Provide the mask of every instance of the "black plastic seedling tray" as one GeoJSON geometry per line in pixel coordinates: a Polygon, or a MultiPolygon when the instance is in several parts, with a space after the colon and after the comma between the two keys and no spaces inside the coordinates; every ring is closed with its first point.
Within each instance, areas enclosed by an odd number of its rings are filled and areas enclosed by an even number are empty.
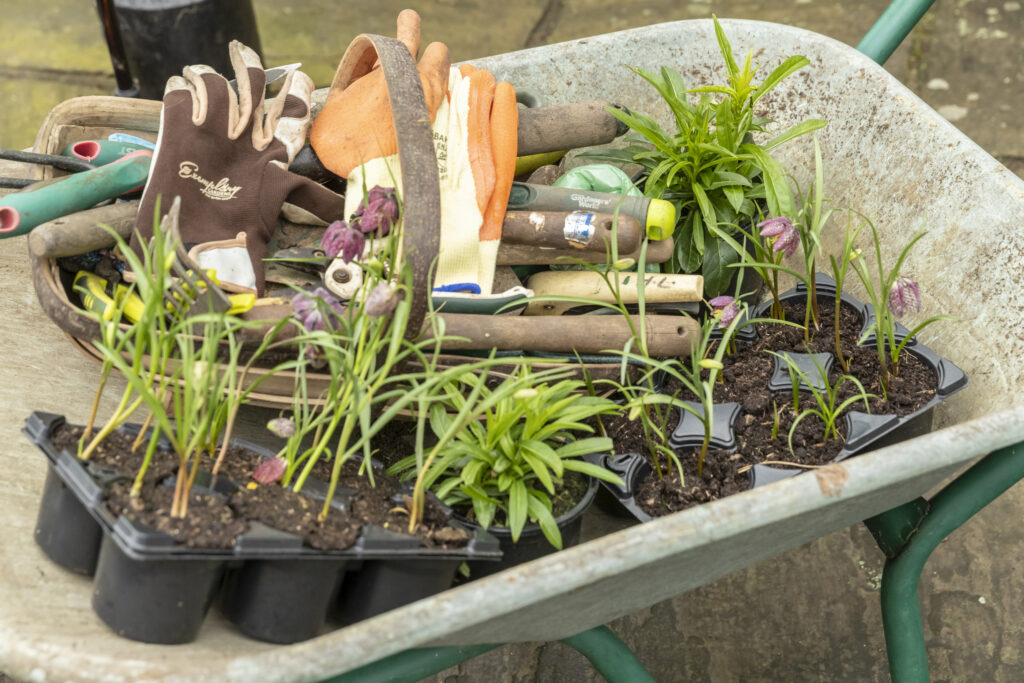
{"type": "MultiPolygon", "coordinates": [[[[967,386],[968,378],[961,369],[916,339],[911,339],[904,348],[934,371],[937,381],[935,393],[929,402],[914,412],[903,416],[892,414],[871,414],[857,410],[849,410],[843,417],[846,435],[843,448],[832,462],[838,462],[855,455],[910,439],[931,432],[934,409],[941,402],[967,386]]],[[[598,501],[602,509],[645,521],[653,519],[636,503],[635,492],[652,470],[649,460],[640,453],[604,454],[596,462],[619,475],[625,483],[624,487],[601,481],[603,491],[598,501]]],[[[735,446],[733,422],[741,412],[738,403],[715,404],[711,447],[727,450],[735,446]]],[[[680,408],[680,420],[669,440],[670,447],[678,451],[698,446],[703,441],[703,426],[692,414],[680,408]]],[[[799,474],[807,470],[766,465],[755,465],[748,470],[750,488],[762,486],[799,474]]],[[[843,304],[858,312],[863,322],[860,345],[864,346],[874,344],[874,336],[862,334],[872,324],[875,308],[844,292],[841,296],[843,304]]],[[[834,280],[819,274],[816,281],[818,297],[822,302],[833,303],[836,290],[834,280]]],[[[784,363],[776,357],[776,370],[770,384],[775,391],[787,391],[791,383],[784,363]]],[[[814,354],[817,358],[804,354],[799,363],[811,378],[816,376],[815,360],[824,367],[834,359],[821,357],[829,354],[814,354]]],[[[804,301],[807,290],[801,285],[780,295],[780,301],[804,301]]],[[[764,303],[755,310],[754,317],[765,317],[771,303],[764,303]]],[[[902,339],[909,335],[909,330],[897,324],[897,335],[902,339]]],[[[753,340],[748,332],[746,337],[739,337],[740,343],[753,340]]],[[[743,330],[752,331],[754,327],[748,326],[743,330]]],[[[693,404],[699,412],[700,404],[693,404]]],[[[790,353],[791,357],[803,355],[790,353]]]]}
{"type": "MultiPolygon", "coordinates": [[[[457,550],[421,547],[418,539],[377,526],[365,525],[355,545],[343,551],[322,551],[305,546],[299,536],[253,522],[230,549],[190,548],[177,544],[171,536],[123,516],[115,516],[104,504],[106,488],[124,476],[112,470],[82,461],[65,450],[58,451],[50,437],[64,421],[63,416],[34,411],[22,431],[40,449],[50,464],[37,521],[36,541],[55,563],[72,571],[93,576],[93,609],[115,632],[133,640],[169,644],[193,641],[211,604],[218,602],[222,613],[243,632],[257,639],[281,643],[297,642],[318,635],[329,616],[339,623],[353,623],[450,587],[458,566],[465,561],[497,561],[503,556],[497,540],[487,532],[467,528],[471,541],[457,550]]],[[[309,479],[303,493],[323,501],[327,483],[309,479]]],[[[209,494],[223,494],[240,485],[221,476],[209,494]]],[[[341,489],[331,504],[344,508],[352,491],[341,489]]],[[[269,457],[273,453],[245,442],[238,444],[269,457]]]]}

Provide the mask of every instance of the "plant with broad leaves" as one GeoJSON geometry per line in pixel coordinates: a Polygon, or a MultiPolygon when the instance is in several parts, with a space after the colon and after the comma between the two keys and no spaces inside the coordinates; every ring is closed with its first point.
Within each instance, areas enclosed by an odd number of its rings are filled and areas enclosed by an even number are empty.
{"type": "Polygon", "coordinates": [[[438,441],[425,456],[421,451],[395,464],[391,472],[418,471],[416,487],[431,490],[448,505],[470,509],[477,522],[485,529],[495,522],[509,526],[513,541],[517,541],[528,519],[538,523],[547,540],[558,549],[563,545],[552,511],[552,497],[562,486],[566,473],[573,472],[622,485],[621,479],[603,467],[584,461],[581,457],[610,450],[612,443],[608,437],[579,437],[593,431],[588,420],[620,411],[620,407],[609,399],[584,394],[585,382],[567,378],[565,370],[555,369],[534,373],[528,364],[523,364],[494,387],[489,386],[487,373],[465,373],[446,385],[420,419],[427,419],[438,441]]]}
{"type": "Polygon", "coordinates": [[[872,273],[869,269],[867,261],[861,253],[851,260],[853,268],[861,282],[874,309],[874,318],[864,331],[861,344],[873,335],[880,367],[880,383],[884,399],[888,400],[890,376],[898,376],[901,354],[908,342],[922,330],[933,323],[942,320],[952,320],[952,316],[938,315],[929,317],[917,325],[905,335],[897,333],[896,318],[921,309],[921,293],[918,283],[899,275],[912,247],[927,234],[922,231],[913,236],[900,253],[893,267],[887,271],[884,267],[881,243],[876,228],[871,221],[866,221],[871,233],[875,256],[872,273]]]}
{"type": "MultiPolygon", "coordinates": [[[[789,450],[793,452],[793,436],[798,425],[807,417],[816,416],[824,423],[824,439],[839,439],[840,435],[837,428],[837,421],[846,409],[862,401],[866,411],[870,412],[869,399],[875,396],[866,392],[860,381],[851,375],[841,375],[833,382],[829,382],[828,373],[812,354],[821,387],[805,373],[788,353],[768,352],[786,362],[790,378],[793,398],[793,410],[796,416],[789,430],[788,440],[789,450]],[[848,381],[857,387],[857,392],[839,402],[840,387],[848,381]],[[801,390],[810,394],[814,402],[813,406],[800,411],[800,394],[801,390]]],[[[773,436],[777,431],[777,424],[773,429],[773,436]]]]}
{"type": "Polygon", "coordinates": [[[771,120],[754,114],[757,103],[789,75],[810,63],[804,56],[790,56],[758,84],[754,80],[757,70],[752,64],[752,52],[748,52],[741,69],[737,63],[729,42],[715,17],[715,34],[727,68],[728,84],[687,89],[679,73],[663,66],[659,74],[638,67],[632,70],[652,85],[668,105],[676,127],[674,135],[666,132],[651,116],[609,108],[609,112],[634,131],[626,148],[598,150],[581,155],[593,159],[642,165],[647,176],[644,185],[645,196],[665,198],[675,204],[679,218],[674,234],[675,256],[666,266],[669,272],[701,272],[705,279],[705,292],[709,297],[725,293],[732,275],[730,266],[740,261],[742,250],[717,238],[716,227],[734,234],[730,226],[753,223],[763,201],[772,216],[794,215],[794,203],[784,170],[768,152],[782,144],[826,125],[825,121],[812,119],[799,123],[762,144],[755,141],[754,133],[764,133],[771,120]],[[694,103],[688,99],[692,93],[700,96],[694,103]],[[717,102],[711,95],[722,95],[717,102]]]}

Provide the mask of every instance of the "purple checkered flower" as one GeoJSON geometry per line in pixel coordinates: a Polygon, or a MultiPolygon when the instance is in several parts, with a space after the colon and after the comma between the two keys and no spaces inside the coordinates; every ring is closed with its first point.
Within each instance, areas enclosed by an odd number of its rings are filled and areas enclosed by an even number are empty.
{"type": "Polygon", "coordinates": [[[398,299],[397,292],[388,284],[383,282],[376,285],[368,294],[364,304],[364,312],[371,317],[380,317],[389,314],[396,306],[398,299]]]}
{"type": "Polygon", "coordinates": [[[299,321],[307,331],[322,331],[327,329],[327,322],[324,317],[324,303],[330,311],[332,311],[339,316],[343,314],[343,309],[339,301],[323,287],[319,287],[311,293],[301,292],[293,297],[292,303],[295,314],[299,321]]]}
{"type": "Polygon", "coordinates": [[[896,317],[901,317],[907,313],[920,311],[922,302],[919,284],[905,277],[899,277],[893,284],[889,294],[888,307],[896,317]]]}
{"type": "Polygon", "coordinates": [[[772,218],[757,224],[761,237],[775,237],[772,251],[784,253],[786,257],[791,257],[799,244],[799,234],[788,217],[782,216],[772,218]]]}
{"type": "Polygon", "coordinates": [[[380,186],[376,186],[369,190],[365,199],[361,201],[351,219],[352,226],[359,229],[364,234],[374,233],[380,237],[386,236],[397,221],[399,209],[396,191],[392,188],[384,188],[380,186]]]}
{"type": "Polygon", "coordinates": [[[739,313],[739,304],[733,297],[725,295],[715,297],[708,301],[708,305],[713,309],[713,315],[719,319],[719,328],[727,328],[737,316],[739,313]]]}
{"type": "Polygon", "coordinates": [[[329,258],[335,258],[340,256],[345,263],[349,263],[363,252],[365,241],[365,237],[362,232],[350,226],[343,221],[335,221],[327,227],[321,240],[321,247],[329,258]]]}

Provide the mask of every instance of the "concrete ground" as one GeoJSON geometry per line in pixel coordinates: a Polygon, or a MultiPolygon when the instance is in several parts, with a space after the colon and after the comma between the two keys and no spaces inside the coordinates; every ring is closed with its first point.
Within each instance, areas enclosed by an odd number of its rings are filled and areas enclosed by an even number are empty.
{"type": "MultiPolygon", "coordinates": [[[[860,525],[837,533],[610,624],[629,644],[658,681],[879,681],[888,679],[878,602],[883,557],[860,525]]],[[[1018,681],[1024,677],[1024,568],[1019,563],[1024,547],[1017,522],[1024,512],[1024,495],[1018,487],[1006,494],[941,545],[925,570],[920,593],[933,679],[937,681],[1018,681]]],[[[664,21],[721,16],[793,24],[855,45],[888,4],[885,0],[737,0],[733,1],[533,0],[498,4],[481,0],[440,0],[421,5],[424,39],[445,41],[457,61],[664,21]]],[[[939,0],[886,65],[893,74],[991,154],[1019,174],[1024,174],[1024,133],[1014,115],[1024,104],[1024,7],[1017,1],[939,0]]],[[[0,147],[28,148],[45,113],[58,102],[77,95],[112,93],[114,81],[92,2],[4,0],[5,48],[0,60],[0,147]]],[[[299,61],[319,85],[327,85],[346,44],[359,32],[389,33],[404,2],[346,3],[324,0],[254,0],[268,64],[299,61]]],[[[577,653],[557,643],[510,645],[438,675],[437,681],[600,681],[577,653]]],[[[21,421],[20,410],[8,419],[21,421]]]]}

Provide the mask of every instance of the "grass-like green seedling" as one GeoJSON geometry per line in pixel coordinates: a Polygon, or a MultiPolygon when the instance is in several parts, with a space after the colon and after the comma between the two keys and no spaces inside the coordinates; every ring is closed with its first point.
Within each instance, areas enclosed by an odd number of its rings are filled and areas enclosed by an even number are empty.
{"type": "Polygon", "coordinates": [[[865,330],[863,340],[873,333],[880,367],[880,381],[884,399],[888,397],[890,375],[898,376],[900,355],[907,343],[922,330],[933,323],[942,320],[952,320],[952,316],[938,315],[929,317],[914,327],[901,339],[896,333],[896,318],[911,312],[918,312],[921,307],[920,289],[917,283],[900,274],[911,249],[927,233],[923,231],[916,233],[901,251],[894,266],[888,270],[884,269],[881,244],[876,227],[871,221],[866,221],[872,236],[875,257],[872,273],[864,256],[860,254],[852,260],[853,267],[874,307],[874,320],[865,330]]]}
{"type": "Polygon", "coordinates": [[[835,355],[844,372],[850,372],[850,360],[844,353],[840,334],[841,308],[841,299],[849,269],[853,259],[859,255],[859,251],[855,248],[855,242],[863,227],[863,223],[855,228],[851,225],[855,212],[847,212],[847,225],[843,244],[838,256],[830,254],[829,258],[836,288],[834,300],[834,343],[835,355]]]}
{"type": "MultiPolygon", "coordinates": [[[[824,439],[838,439],[837,420],[847,408],[862,401],[866,411],[870,412],[869,399],[875,396],[866,392],[861,382],[851,375],[843,375],[837,378],[835,382],[829,382],[826,371],[815,357],[814,363],[824,389],[819,388],[797,364],[789,354],[768,352],[785,361],[790,375],[793,398],[793,410],[797,415],[789,430],[788,443],[791,454],[793,451],[792,438],[799,423],[809,416],[817,416],[825,426],[824,439]],[[839,403],[839,388],[847,382],[852,382],[859,391],[839,403]],[[800,393],[801,389],[809,393],[814,402],[814,406],[800,410],[800,393]]],[[[777,414],[773,433],[777,433],[778,419],[777,414]]]]}

